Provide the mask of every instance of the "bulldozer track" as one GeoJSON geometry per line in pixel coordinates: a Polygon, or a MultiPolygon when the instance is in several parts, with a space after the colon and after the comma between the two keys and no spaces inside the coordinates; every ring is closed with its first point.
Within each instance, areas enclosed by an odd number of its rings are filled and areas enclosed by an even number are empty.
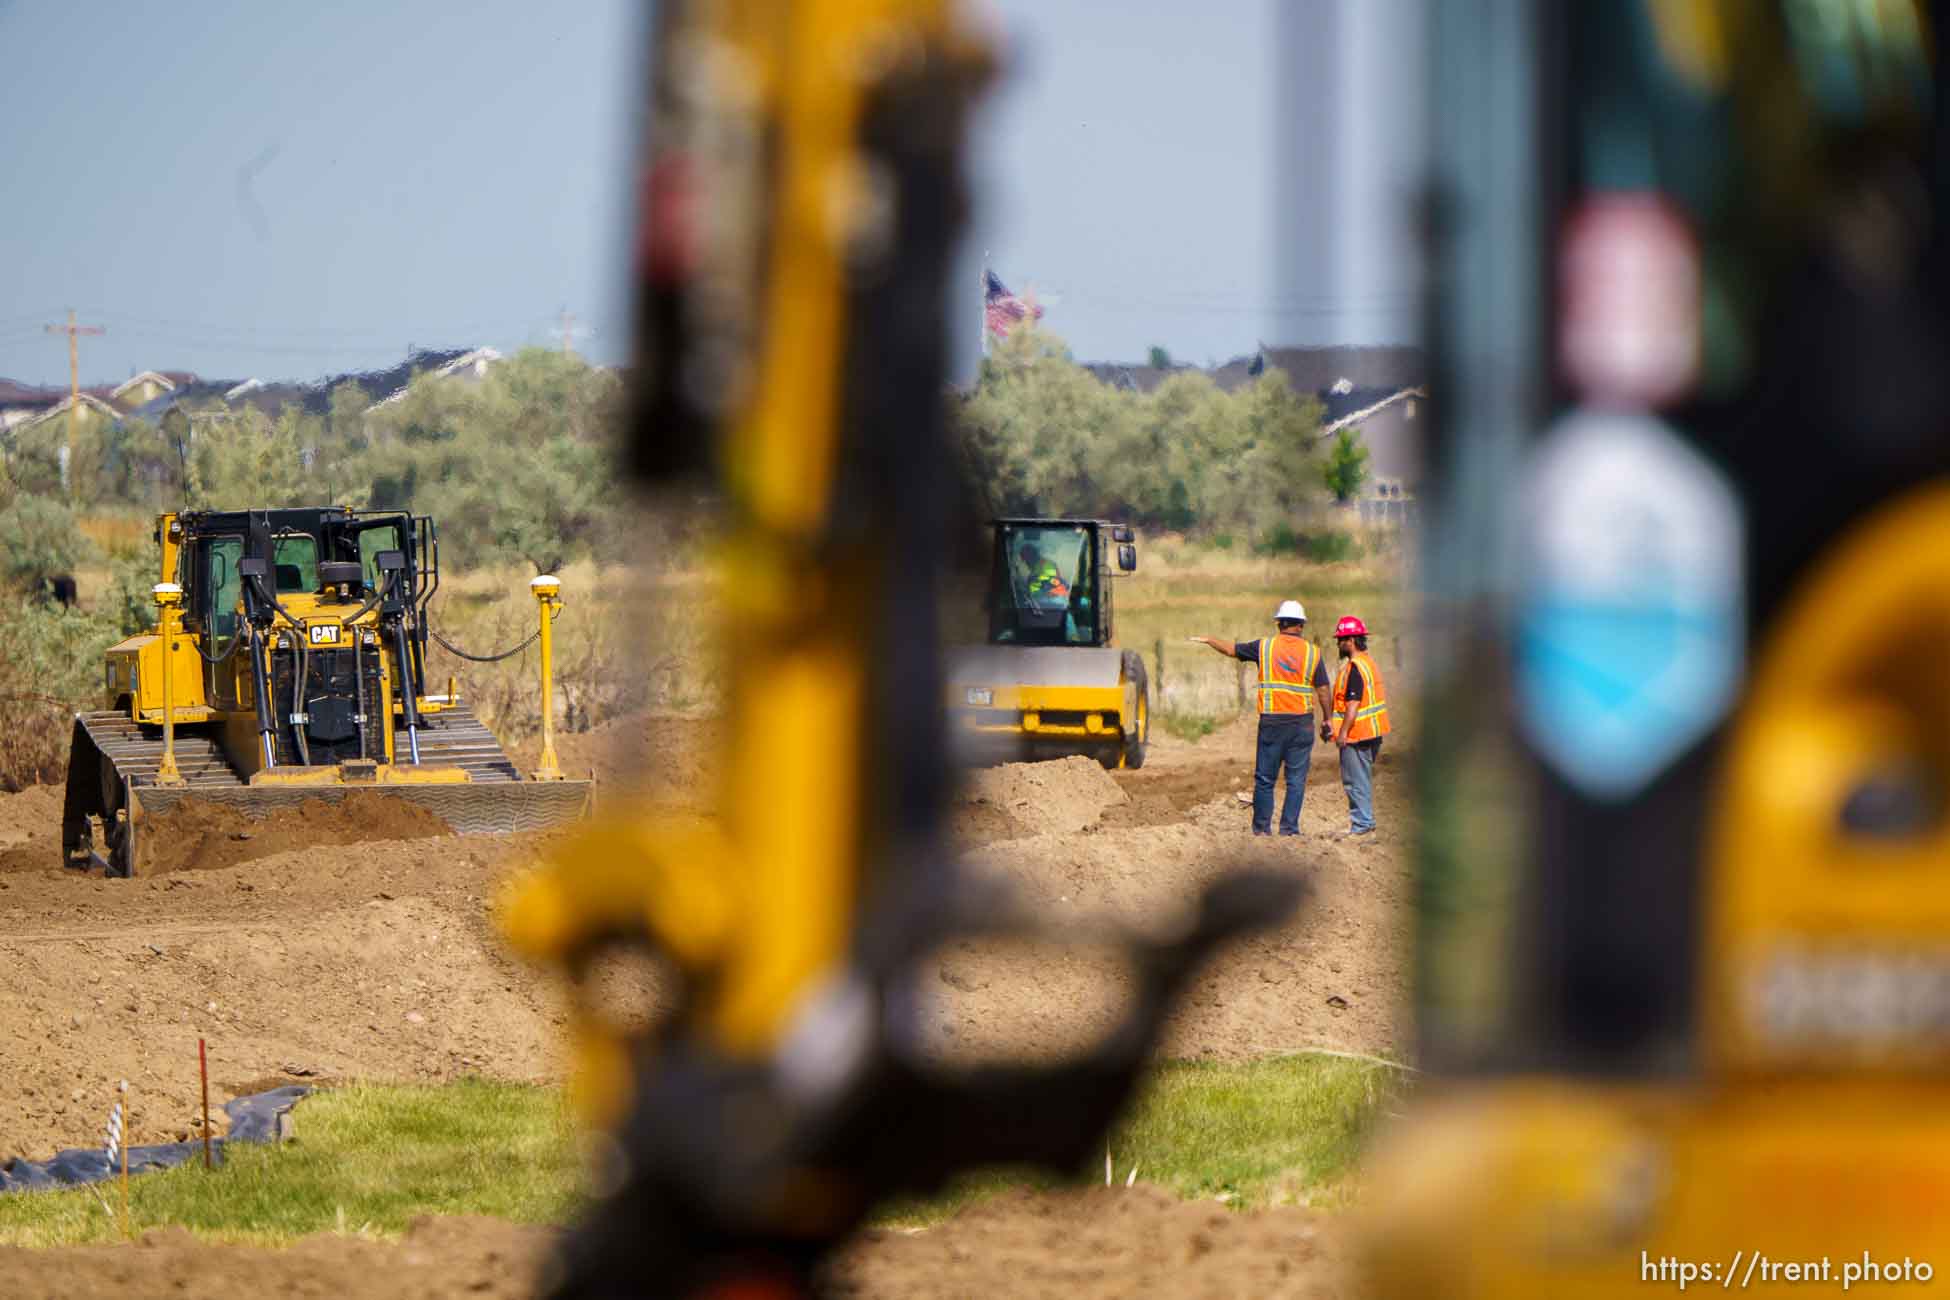
{"type": "MultiPolygon", "coordinates": [[[[426,766],[456,766],[468,771],[472,783],[517,782],[521,777],[491,732],[464,706],[457,706],[426,718],[420,730],[420,762],[426,766]]],[[[139,787],[152,784],[162,762],[163,744],[159,728],[141,726],[119,709],[80,713],[78,717],[99,751],[112,762],[119,773],[139,787]]],[[[231,767],[214,735],[179,726],[175,741],[177,764],[185,779],[197,788],[248,788],[247,781],[231,767]]],[[[396,752],[403,755],[407,746],[404,734],[399,735],[396,752]]]]}

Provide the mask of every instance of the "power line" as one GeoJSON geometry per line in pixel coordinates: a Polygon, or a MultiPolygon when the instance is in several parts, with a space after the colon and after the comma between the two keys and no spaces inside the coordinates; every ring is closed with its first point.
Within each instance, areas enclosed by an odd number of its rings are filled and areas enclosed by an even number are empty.
{"type": "MultiPolygon", "coordinates": [[[[47,307],[39,310],[6,317],[0,317],[0,328],[10,328],[17,325],[32,323],[38,326],[47,316],[58,314],[65,308],[47,307]]],[[[89,314],[95,314],[91,308],[89,314]]]]}
{"type": "MultiPolygon", "coordinates": [[[[134,337],[166,339],[182,345],[276,353],[351,353],[394,350],[398,338],[443,337],[477,341],[487,338],[533,338],[539,329],[536,317],[512,321],[506,317],[447,322],[392,323],[354,327],[333,327],[290,325],[261,326],[152,317],[111,310],[84,309],[112,324],[118,333],[134,337]]],[[[581,338],[592,332],[587,326],[575,326],[575,334],[581,338]]]]}

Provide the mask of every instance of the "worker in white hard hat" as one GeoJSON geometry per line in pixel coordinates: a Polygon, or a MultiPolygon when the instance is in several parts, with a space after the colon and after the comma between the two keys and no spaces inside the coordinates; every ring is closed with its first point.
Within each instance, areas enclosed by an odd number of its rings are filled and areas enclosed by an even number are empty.
{"type": "Polygon", "coordinates": [[[1306,612],[1299,601],[1288,599],[1274,613],[1277,635],[1250,641],[1234,642],[1211,637],[1191,638],[1220,653],[1257,665],[1258,730],[1251,826],[1256,835],[1272,834],[1273,789],[1283,766],[1286,786],[1280,812],[1279,834],[1297,836],[1306,780],[1314,741],[1314,714],[1326,727],[1331,682],[1319,652],[1305,637],[1306,612]]]}

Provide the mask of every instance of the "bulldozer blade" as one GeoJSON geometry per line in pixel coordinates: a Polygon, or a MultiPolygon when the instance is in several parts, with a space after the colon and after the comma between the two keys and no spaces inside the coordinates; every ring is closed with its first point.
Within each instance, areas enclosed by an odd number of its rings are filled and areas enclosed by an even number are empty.
{"type": "Polygon", "coordinates": [[[125,711],[95,711],[76,714],[63,816],[63,850],[70,866],[103,865],[110,875],[141,874],[153,857],[149,822],[188,801],[229,807],[255,819],[311,801],[338,804],[355,791],[424,808],[458,834],[533,830],[569,823],[588,815],[593,799],[593,781],[525,781],[490,732],[464,707],[454,705],[427,722],[420,741],[428,766],[451,770],[463,779],[430,783],[345,779],[317,768],[318,783],[252,785],[230,765],[212,729],[178,727],[175,744],[184,785],[156,785],[164,744],[157,729],[139,726],[125,711]],[[95,851],[90,819],[100,819],[109,850],[107,857],[95,851]]]}
{"type": "Polygon", "coordinates": [[[458,834],[528,831],[567,824],[585,817],[593,790],[591,781],[463,783],[434,785],[327,785],[286,787],[240,786],[210,788],[139,786],[133,790],[131,816],[136,829],[135,874],[142,874],[147,836],[143,834],[143,823],[189,801],[229,807],[257,819],[313,800],[336,806],[352,793],[395,800],[428,810],[458,834]]]}

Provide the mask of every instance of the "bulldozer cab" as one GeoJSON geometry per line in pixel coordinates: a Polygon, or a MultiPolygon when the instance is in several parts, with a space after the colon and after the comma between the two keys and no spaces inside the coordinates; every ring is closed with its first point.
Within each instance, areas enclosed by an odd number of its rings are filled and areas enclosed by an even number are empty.
{"type": "Polygon", "coordinates": [[[1130,530],[1099,521],[1067,519],[999,519],[992,522],[994,545],[990,592],[988,641],[1000,645],[1105,647],[1113,642],[1109,546],[1116,545],[1116,571],[1131,573],[1136,566],[1130,530]]]}
{"type": "Polygon", "coordinates": [[[280,599],[291,595],[361,600],[385,586],[379,558],[390,552],[401,556],[399,599],[421,606],[433,591],[432,539],[429,521],[398,512],[356,512],[334,506],[263,511],[186,513],[174,519],[176,561],[167,577],[183,586],[186,594],[186,623],[224,639],[234,634],[246,609],[245,561],[263,561],[268,591],[280,599]]]}

